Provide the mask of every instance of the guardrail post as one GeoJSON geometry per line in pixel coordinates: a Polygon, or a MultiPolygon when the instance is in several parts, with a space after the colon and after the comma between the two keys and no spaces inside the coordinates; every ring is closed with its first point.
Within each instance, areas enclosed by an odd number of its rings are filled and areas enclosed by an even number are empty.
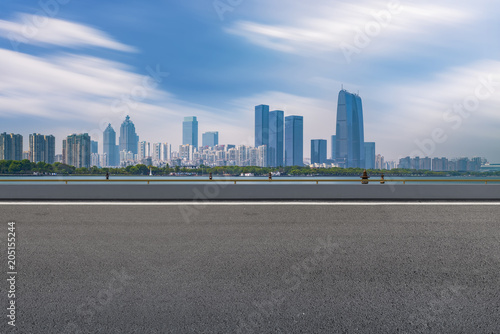
{"type": "Polygon", "coordinates": [[[273,173],[269,172],[268,177],[269,181],[272,181],[272,174],[273,173]]]}
{"type": "Polygon", "coordinates": [[[209,180],[212,181],[212,174],[210,171],[209,176],[209,180]]]}
{"type": "Polygon", "coordinates": [[[363,175],[361,177],[362,181],[360,182],[363,184],[367,184],[369,183],[368,179],[370,178],[367,174],[366,168],[363,172],[363,175]]]}
{"type": "Polygon", "coordinates": [[[385,184],[385,177],[383,173],[381,175],[381,179],[380,184],[385,184]]]}

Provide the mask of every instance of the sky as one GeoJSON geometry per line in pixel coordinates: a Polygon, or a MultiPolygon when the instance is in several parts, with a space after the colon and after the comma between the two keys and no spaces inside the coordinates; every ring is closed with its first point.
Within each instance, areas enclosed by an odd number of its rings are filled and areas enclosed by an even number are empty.
{"type": "Polygon", "coordinates": [[[254,106],[267,103],[271,110],[284,110],[286,115],[304,115],[304,156],[309,157],[311,139],[329,139],[335,132],[337,98],[341,88],[360,95],[363,101],[365,141],[376,141],[376,151],[390,161],[410,155],[451,158],[481,156],[492,162],[500,161],[500,2],[492,0],[444,0],[440,1],[420,0],[361,0],[355,1],[317,0],[313,3],[285,0],[114,1],[76,0],[5,0],[0,3],[0,132],[19,133],[25,136],[25,151],[30,132],[56,135],[56,153],[60,153],[63,138],[70,133],[88,133],[102,144],[102,132],[110,122],[117,132],[127,114],[135,124],[140,140],[171,143],[174,151],[182,142],[182,121],[185,116],[198,116],[200,136],[205,131],[219,131],[220,144],[254,145],[254,106]]]}

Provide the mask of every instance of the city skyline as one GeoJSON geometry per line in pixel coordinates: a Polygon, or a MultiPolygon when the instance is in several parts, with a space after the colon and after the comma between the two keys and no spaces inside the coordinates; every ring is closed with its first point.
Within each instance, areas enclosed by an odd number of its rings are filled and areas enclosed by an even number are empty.
{"type": "MultiPolygon", "coordinates": [[[[310,156],[309,140],[317,138],[329,138],[334,115],[335,95],[343,83],[349,91],[362,93],[365,112],[365,130],[387,158],[393,160],[419,151],[427,155],[444,156],[484,156],[493,161],[500,161],[499,141],[500,63],[493,55],[500,51],[500,43],[495,35],[500,4],[484,0],[473,3],[460,1],[401,3],[401,8],[387,8],[387,3],[376,1],[320,1],[318,6],[284,2],[246,2],[224,13],[222,20],[212,4],[123,2],[118,6],[91,0],[85,3],[69,2],[48,13],[37,3],[21,0],[0,3],[0,74],[3,79],[0,115],[3,131],[22,134],[26,138],[32,132],[47,133],[61,139],[69,133],[88,133],[98,142],[110,122],[116,130],[126,114],[132,117],[144,141],[159,142],[168,133],[174,147],[181,144],[178,120],[190,115],[198,115],[200,122],[200,133],[224,128],[224,142],[247,143],[254,132],[246,126],[252,121],[255,102],[270,104],[275,109],[305,117],[304,140],[305,156],[310,156]],[[361,46],[356,31],[362,31],[378,27],[361,46]],[[380,23],[380,14],[389,12],[390,22],[380,23]],[[32,14],[45,15],[47,19],[33,19],[32,14]],[[268,13],[284,12],[277,19],[268,13]],[[183,35],[166,33],[182,29],[183,35]],[[105,15],[111,7],[117,15],[105,15]],[[295,38],[285,31],[294,31],[295,38]]],[[[58,139],[55,150],[61,152],[61,143],[58,139]]]]}

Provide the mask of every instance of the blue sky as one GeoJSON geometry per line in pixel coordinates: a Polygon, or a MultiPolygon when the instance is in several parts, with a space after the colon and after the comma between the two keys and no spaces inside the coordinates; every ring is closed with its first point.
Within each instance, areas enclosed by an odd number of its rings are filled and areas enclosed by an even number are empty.
{"type": "Polygon", "coordinates": [[[365,140],[377,142],[377,152],[392,160],[409,155],[460,157],[482,156],[500,163],[500,42],[498,38],[500,4],[492,0],[463,1],[386,1],[370,0],[348,1],[316,0],[313,5],[305,2],[280,0],[171,2],[167,1],[100,1],[54,0],[37,2],[17,0],[0,2],[0,131],[20,133],[26,137],[33,132],[56,135],[59,150],[64,136],[70,133],[88,132],[99,141],[108,122],[117,130],[125,115],[129,113],[142,140],[171,143],[174,150],[181,142],[181,128],[183,116],[198,116],[201,132],[219,130],[221,144],[253,144],[253,106],[268,103],[272,109],[283,109],[286,115],[303,115],[305,119],[305,157],[309,156],[310,139],[328,138],[335,132],[336,100],[342,83],[347,90],[360,93],[364,103],[365,140]]]}

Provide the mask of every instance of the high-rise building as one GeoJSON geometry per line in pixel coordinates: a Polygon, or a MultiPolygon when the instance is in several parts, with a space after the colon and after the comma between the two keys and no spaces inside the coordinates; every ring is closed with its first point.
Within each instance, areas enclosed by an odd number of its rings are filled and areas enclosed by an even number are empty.
{"type": "Polygon", "coordinates": [[[334,160],[336,159],[336,135],[332,135],[331,138],[331,159],[334,160]]]}
{"type": "Polygon", "coordinates": [[[202,146],[205,147],[214,147],[218,145],[219,143],[219,133],[217,132],[204,132],[202,136],[202,146]]]}
{"type": "Polygon", "coordinates": [[[376,157],[376,147],[375,142],[366,142],[364,143],[365,157],[365,164],[364,168],[367,169],[375,169],[376,157]]]}
{"type": "Polygon", "coordinates": [[[375,169],[380,169],[378,170],[387,169],[391,169],[389,168],[385,168],[387,167],[385,163],[384,158],[381,154],[379,154],[376,156],[375,163],[375,169]]]}
{"type": "Polygon", "coordinates": [[[0,136],[0,160],[12,160],[21,161],[23,158],[23,139],[22,135],[18,134],[12,134],[2,133],[0,136]]]}
{"type": "Polygon", "coordinates": [[[321,164],[326,163],[327,157],[327,140],[317,139],[315,140],[311,140],[311,164],[315,164],[316,163],[321,164]]]}
{"type": "Polygon", "coordinates": [[[183,123],[183,145],[190,145],[194,147],[194,148],[198,148],[198,124],[197,117],[193,116],[191,117],[185,117],[183,123]]]}
{"type": "Polygon", "coordinates": [[[91,140],[91,154],[98,154],[98,142],[93,140],[91,140]]]}
{"type": "Polygon", "coordinates": [[[259,105],[255,107],[255,148],[260,146],[265,145],[269,146],[269,105],[259,105]]]}
{"type": "Polygon", "coordinates": [[[105,157],[104,162],[104,166],[109,167],[115,167],[120,165],[120,161],[119,148],[116,142],[116,132],[109,123],[103,134],[103,156],[105,157]]]}
{"type": "Polygon", "coordinates": [[[285,119],[285,166],[303,166],[303,116],[286,116],[285,119]]]}
{"type": "Polygon", "coordinates": [[[43,135],[35,133],[29,135],[29,160],[36,163],[40,162],[44,162],[52,165],[55,161],[55,137],[51,135],[43,135]]]}
{"type": "Polygon", "coordinates": [[[90,136],[86,133],[82,134],[73,134],[68,136],[63,142],[63,163],[69,165],[73,166],[77,168],[89,168],[91,164],[91,141],[90,136]]]}
{"type": "Polygon", "coordinates": [[[353,168],[364,168],[365,164],[364,135],[362,101],[359,95],[349,93],[345,90],[340,90],[338,98],[337,120],[336,127],[336,161],[340,167],[353,168]]]}
{"type": "Polygon", "coordinates": [[[284,160],[284,112],[280,110],[277,110],[269,112],[269,135],[268,158],[268,166],[272,167],[276,167],[283,166],[284,160]]]}
{"type": "Polygon", "coordinates": [[[119,147],[119,151],[131,152],[134,154],[138,154],[138,150],[139,136],[137,135],[134,123],[131,121],[128,115],[125,120],[122,124],[120,130],[119,147]]]}
{"type": "Polygon", "coordinates": [[[138,159],[141,160],[151,156],[151,147],[150,143],[145,141],[141,141],[138,145],[138,159]]]}

